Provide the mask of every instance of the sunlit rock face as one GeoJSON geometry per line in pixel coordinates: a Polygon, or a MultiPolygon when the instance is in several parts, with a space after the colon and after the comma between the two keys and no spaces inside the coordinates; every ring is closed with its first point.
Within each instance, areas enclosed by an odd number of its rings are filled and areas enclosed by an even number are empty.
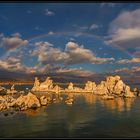
{"type": "Polygon", "coordinates": [[[96,83],[91,81],[87,81],[87,84],[86,82],[84,90],[88,91],[92,91],[96,90],[96,83]]]}
{"type": "Polygon", "coordinates": [[[2,96],[4,97],[0,96],[0,111],[3,110],[7,109],[8,107],[8,106],[5,100],[4,96],[2,96]]]}
{"type": "Polygon", "coordinates": [[[114,76],[110,76],[106,78],[106,81],[100,81],[102,82],[98,85],[97,86],[96,90],[96,94],[100,95],[104,95],[104,99],[112,98],[107,96],[108,95],[112,96],[112,95],[116,96],[131,97],[135,97],[134,93],[130,91],[130,87],[123,82],[120,78],[120,76],[116,76],[112,77],[114,76]]]}
{"type": "Polygon", "coordinates": [[[3,102],[1,103],[0,104],[0,111],[10,108],[6,105],[7,104],[3,102]]]}
{"type": "Polygon", "coordinates": [[[54,89],[53,88],[53,81],[49,79],[51,78],[49,77],[47,77],[45,81],[41,83],[39,81],[37,77],[35,77],[35,80],[34,85],[32,89],[32,91],[46,91],[54,89]]]}
{"type": "Polygon", "coordinates": [[[37,77],[35,77],[35,80],[34,85],[32,89],[32,91],[35,91],[39,89],[40,83],[37,77]]]}
{"type": "Polygon", "coordinates": [[[46,96],[41,96],[40,99],[41,106],[42,104],[44,106],[48,104],[48,101],[46,96]]]}
{"type": "Polygon", "coordinates": [[[95,94],[105,96],[102,98],[107,99],[113,99],[113,97],[111,96],[117,97],[115,96],[130,97],[135,97],[134,93],[130,91],[130,87],[123,82],[120,77],[121,76],[115,75],[117,76],[108,76],[105,81],[101,81],[100,84],[96,85],[96,83],[91,81],[87,81],[84,88],[74,87],[74,85],[71,81],[69,84],[67,88],[65,89],[62,88],[57,85],[54,88],[53,83],[53,81],[49,79],[51,78],[49,77],[47,77],[45,81],[41,83],[39,81],[36,76],[35,80],[34,87],[33,85],[32,91],[52,91],[56,93],[65,92],[76,92],[87,93],[85,92],[95,93],[95,94]]]}
{"type": "Polygon", "coordinates": [[[49,79],[51,78],[49,77],[47,77],[45,81],[40,84],[40,89],[46,90],[53,89],[53,81],[49,79]]]}
{"type": "Polygon", "coordinates": [[[114,94],[121,95],[123,93],[125,86],[125,85],[122,80],[118,80],[120,81],[117,81],[116,85],[114,87],[114,94]]]}
{"type": "Polygon", "coordinates": [[[60,92],[62,88],[57,85],[53,88],[53,89],[55,93],[59,93],[60,92]]]}
{"type": "Polygon", "coordinates": [[[100,81],[102,82],[98,85],[97,86],[95,93],[98,95],[104,95],[108,94],[108,90],[105,84],[105,81],[100,81]]]}
{"type": "Polygon", "coordinates": [[[73,90],[74,88],[74,86],[72,82],[70,82],[68,86],[68,90],[73,90]]]}
{"type": "Polygon", "coordinates": [[[74,87],[74,85],[71,81],[68,86],[65,90],[67,92],[83,92],[85,90],[79,87],[74,87]]]}
{"type": "Polygon", "coordinates": [[[24,96],[22,94],[16,101],[16,107],[17,105],[20,109],[21,110],[25,110],[29,108],[36,108],[41,106],[39,101],[37,97],[33,94],[30,92],[28,94],[24,96]]]}
{"type": "Polygon", "coordinates": [[[5,102],[8,107],[8,108],[14,106],[16,102],[16,99],[11,96],[7,95],[5,96],[4,97],[5,102]]]}
{"type": "Polygon", "coordinates": [[[128,98],[133,97],[135,97],[134,93],[130,91],[130,87],[129,86],[125,86],[125,90],[124,94],[125,92],[124,97],[128,98]]]}
{"type": "MultiPolygon", "coordinates": [[[[107,87],[108,91],[108,93],[113,94],[115,91],[114,90],[115,87],[117,82],[121,79],[120,78],[119,76],[112,77],[114,76],[110,76],[106,78],[106,81],[105,86],[107,87]]],[[[115,93],[115,94],[116,94],[117,93],[115,93]]]]}
{"type": "Polygon", "coordinates": [[[11,96],[7,95],[3,96],[0,96],[0,110],[8,109],[10,107],[14,106],[16,102],[16,99],[11,96]]]}

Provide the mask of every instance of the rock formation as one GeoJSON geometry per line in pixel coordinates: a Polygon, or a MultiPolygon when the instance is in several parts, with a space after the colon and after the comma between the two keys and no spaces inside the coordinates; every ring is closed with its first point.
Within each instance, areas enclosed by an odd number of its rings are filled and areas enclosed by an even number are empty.
{"type": "Polygon", "coordinates": [[[7,89],[7,94],[9,95],[13,95],[17,93],[17,89],[16,91],[14,85],[12,85],[10,89],[7,89]]]}
{"type": "Polygon", "coordinates": [[[12,96],[8,95],[4,95],[6,96],[0,96],[0,110],[8,109],[10,107],[14,106],[16,102],[16,98],[15,100],[12,96]]]}
{"type": "Polygon", "coordinates": [[[69,93],[70,92],[76,92],[74,93],[78,92],[76,93],[80,92],[83,92],[85,90],[83,89],[78,87],[74,87],[74,85],[71,81],[68,86],[69,87],[64,90],[69,93]]]}
{"type": "Polygon", "coordinates": [[[48,100],[46,96],[41,96],[40,99],[41,106],[42,105],[44,106],[48,104],[48,100]]]}
{"type": "Polygon", "coordinates": [[[125,88],[124,93],[124,97],[128,98],[135,97],[134,93],[130,91],[130,87],[126,85],[125,88]]]}
{"type": "Polygon", "coordinates": [[[105,84],[105,81],[103,81],[98,85],[97,86],[95,92],[97,95],[104,95],[108,94],[108,90],[105,84]]]}
{"type": "MultiPolygon", "coordinates": [[[[106,78],[106,81],[101,81],[101,82],[98,86],[97,84],[96,90],[96,94],[101,95],[105,95],[104,98],[104,99],[108,97],[107,95],[112,96],[112,94],[115,98],[116,96],[131,97],[135,97],[133,92],[130,91],[130,87],[123,82],[120,78],[120,76],[116,76],[112,77],[114,76],[110,76],[106,78]]],[[[111,98],[110,96],[109,98],[111,98]]]]}
{"type": "Polygon", "coordinates": [[[5,88],[1,86],[0,87],[0,95],[5,95],[6,93],[6,88],[5,88]]]}
{"type": "Polygon", "coordinates": [[[57,84],[54,88],[53,85],[53,81],[49,79],[51,78],[49,77],[47,77],[45,81],[41,83],[39,81],[36,76],[35,81],[35,82],[33,87],[31,91],[36,91],[41,92],[39,91],[53,92],[57,93],[64,92],[80,92],[84,93],[88,92],[97,94],[98,95],[105,95],[105,99],[107,96],[108,95],[111,99],[110,95],[111,96],[113,95],[114,97],[118,96],[129,97],[134,97],[134,93],[130,91],[129,90],[129,89],[121,79],[120,76],[116,75],[117,76],[108,76],[105,81],[101,81],[101,83],[97,85],[96,84],[95,82],[89,81],[86,82],[84,89],[78,87],[74,87],[74,85],[71,81],[68,86],[64,91],[61,87],[60,88],[57,84]]]}
{"type": "Polygon", "coordinates": [[[53,88],[53,81],[49,79],[51,78],[49,77],[47,77],[45,81],[41,83],[39,81],[37,77],[35,79],[34,85],[31,91],[35,92],[38,91],[46,91],[54,89],[53,88]]]}
{"type": "Polygon", "coordinates": [[[0,105],[0,111],[3,110],[10,108],[5,104],[7,103],[1,102],[0,105]]]}
{"type": "Polygon", "coordinates": [[[68,90],[73,90],[74,89],[73,85],[74,86],[72,82],[70,82],[68,86],[68,90]]]}
{"type": "MultiPolygon", "coordinates": [[[[54,103],[56,103],[62,101],[63,99],[64,98],[60,97],[60,92],[68,92],[68,96],[65,101],[66,104],[71,105],[73,104],[73,97],[76,92],[83,93],[89,92],[92,93],[102,96],[98,98],[101,98],[105,100],[109,100],[118,99],[114,97],[120,97],[124,99],[132,98],[139,95],[139,91],[136,89],[132,92],[129,86],[124,83],[121,79],[120,76],[108,76],[105,81],[101,81],[100,84],[96,85],[96,83],[91,81],[87,81],[84,88],[74,87],[74,85],[71,81],[68,86],[64,91],[61,87],[57,86],[59,85],[53,86],[53,81],[48,76],[44,82],[40,83],[37,77],[35,77],[35,80],[34,85],[31,91],[33,92],[36,91],[38,92],[45,91],[45,95],[35,94],[30,92],[26,92],[26,95],[24,91],[16,91],[14,85],[9,89],[7,90],[7,94],[2,96],[0,96],[0,110],[4,110],[13,107],[17,108],[19,110],[26,110],[32,108],[32,109],[40,107],[42,104],[42,106],[47,105],[53,102],[54,103]],[[49,94],[46,94],[46,90],[47,92],[49,94]],[[53,93],[57,93],[58,94],[53,94],[53,93]]],[[[6,89],[2,87],[0,87],[0,91],[6,91],[6,89]]]]}
{"type": "Polygon", "coordinates": [[[125,86],[125,85],[122,80],[118,80],[120,81],[117,81],[116,86],[115,84],[113,93],[119,95],[123,94],[123,93],[125,86]]]}
{"type": "Polygon", "coordinates": [[[95,82],[90,81],[87,81],[86,85],[85,83],[85,87],[84,90],[89,91],[94,91],[96,89],[96,85],[95,82]]]}
{"type": "Polygon", "coordinates": [[[32,91],[35,91],[39,89],[40,83],[37,77],[35,77],[35,80],[34,85],[32,89],[32,91]]]}
{"type": "Polygon", "coordinates": [[[140,95],[140,91],[136,88],[135,89],[134,87],[133,92],[135,96],[139,96],[140,95]]]}
{"type": "Polygon", "coordinates": [[[41,106],[39,101],[37,97],[33,94],[30,92],[28,94],[24,96],[22,94],[16,101],[16,107],[17,105],[20,109],[21,110],[25,110],[29,108],[36,108],[41,106]]]}
{"type": "Polygon", "coordinates": [[[53,88],[53,89],[55,93],[60,93],[61,88],[57,85],[53,88]]]}
{"type": "Polygon", "coordinates": [[[53,88],[53,83],[51,79],[50,81],[50,77],[47,77],[45,81],[40,84],[40,90],[41,88],[44,92],[44,90],[48,90],[53,88]]]}

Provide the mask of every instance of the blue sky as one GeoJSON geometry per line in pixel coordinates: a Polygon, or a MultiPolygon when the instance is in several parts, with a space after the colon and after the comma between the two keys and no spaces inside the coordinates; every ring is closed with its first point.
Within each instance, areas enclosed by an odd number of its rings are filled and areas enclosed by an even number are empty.
{"type": "Polygon", "coordinates": [[[51,73],[68,75],[89,76],[99,73],[130,73],[132,74],[139,73],[140,69],[140,4],[138,3],[0,3],[0,69],[6,70],[6,72],[13,72],[17,71],[30,74],[37,73],[47,74],[51,73]]]}

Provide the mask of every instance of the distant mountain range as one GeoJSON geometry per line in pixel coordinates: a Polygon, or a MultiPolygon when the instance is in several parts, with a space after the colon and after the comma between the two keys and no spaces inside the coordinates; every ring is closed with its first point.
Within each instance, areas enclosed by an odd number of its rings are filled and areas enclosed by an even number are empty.
{"type": "MultiPolygon", "coordinates": [[[[89,77],[84,77],[68,75],[60,74],[62,75],[54,74],[28,74],[16,72],[9,72],[8,70],[8,72],[4,70],[0,70],[0,82],[34,82],[34,78],[37,77],[38,77],[41,82],[45,80],[47,77],[47,76],[51,77],[51,78],[54,82],[67,83],[69,82],[80,83],[82,82],[83,83],[89,80],[94,81],[98,84],[99,83],[101,82],[99,81],[105,80],[107,76],[111,76],[112,74],[112,76],[117,75],[112,73],[100,74],[95,74],[89,77]]],[[[132,75],[118,74],[122,77],[121,78],[125,83],[130,85],[131,84],[140,84],[140,77],[136,75],[132,75]]]]}

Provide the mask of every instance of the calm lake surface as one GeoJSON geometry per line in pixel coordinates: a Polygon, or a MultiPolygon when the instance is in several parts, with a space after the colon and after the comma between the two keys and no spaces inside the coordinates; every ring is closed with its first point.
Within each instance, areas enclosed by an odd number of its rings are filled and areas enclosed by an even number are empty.
{"type": "MultiPolygon", "coordinates": [[[[107,101],[100,99],[100,97],[95,95],[89,94],[83,95],[85,94],[80,94],[74,95],[74,102],[72,106],[65,104],[66,93],[60,96],[62,96],[64,100],[59,103],[54,103],[48,106],[41,107],[36,110],[30,110],[22,112],[18,112],[11,116],[3,117],[2,112],[0,115],[0,138],[9,137],[20,137],[18,138],[27,137],[33,138],[38,137],[47,137],[51,138],[58,137],[117,137],[140,137],[140,97],[133,99],[126,99],[118,98],[114,100],[107,100],[107,101]]],[[[15,86],[16,90],[17,88],[25,91],[26,87],[31,88],[31,85],[27,86],[15,86]]]]}

